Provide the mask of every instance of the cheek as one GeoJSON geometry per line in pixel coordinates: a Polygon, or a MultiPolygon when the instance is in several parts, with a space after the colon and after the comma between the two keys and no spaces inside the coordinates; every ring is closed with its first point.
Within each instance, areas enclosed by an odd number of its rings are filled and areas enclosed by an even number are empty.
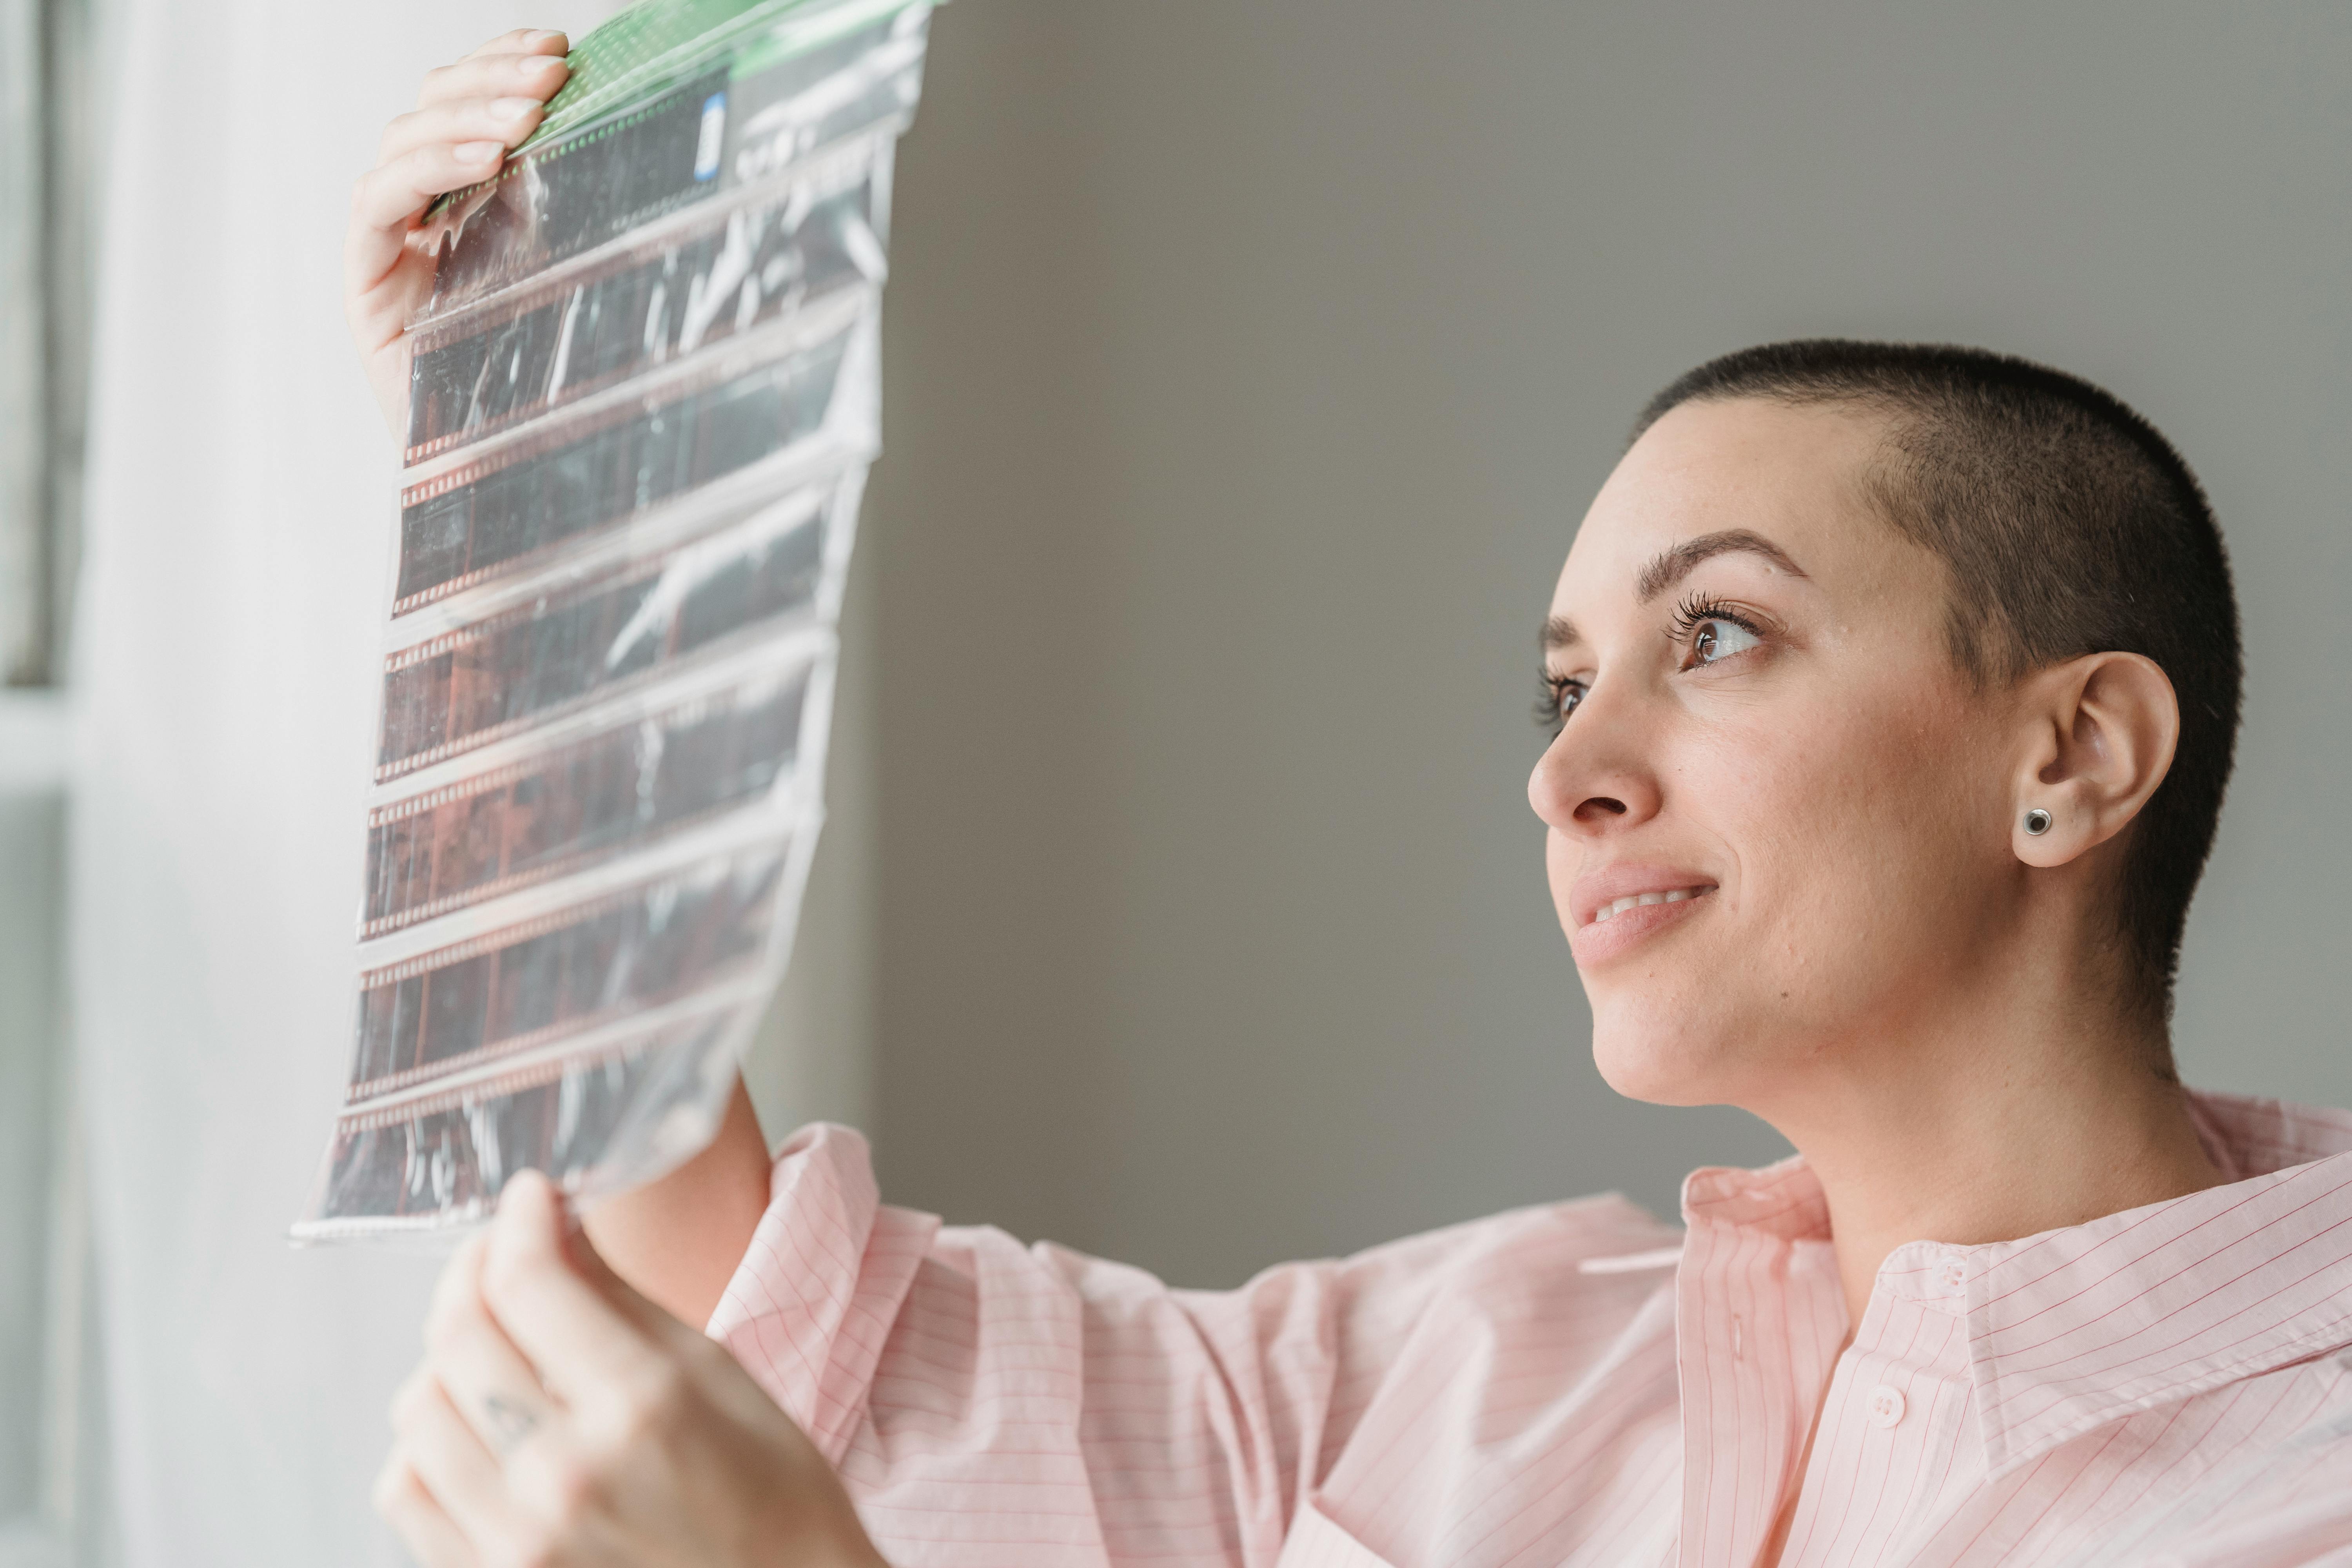
{"type": "MultiPolygon", "coordinates": [[[[1612,1086],[1636,1098],[1678,1104],[1747,1098],[1798,1060],[1867,1033],[1945,983],[1972,944],[1966,927],[1980,898],[1983,768],[1964,706],[1920,699],[1916,681],[1898,689],[1843,691],[1816,701],[1780,700],[1687,728],[1657,755],[1662,788],[1661,845],[1704,856],[1724,877],[1722,909],[1642,961],[1588,980],[1597,1064],[1612,1086]]],[[[1554,833],[1547,855],[1557,903],[1578,868],[1574,845],[1554,833]]]]}
{"type": "Polygon", "coordinates": [[[1719,800],[1725,838],[1736,847],[1740,872],[1740,910],[1757,972],[1820,1024],[1834,1014],[1869,1007],[1874,993],[1924,978],[1953,947],[1979,870],[1975,824],[1982,813],[1967,728],[1936,708],[1860,703],[1826,706],[1798,727],[1747,737],[1745,766],[1724,761],[1723,774],[1738,781],[1719,800]]]}

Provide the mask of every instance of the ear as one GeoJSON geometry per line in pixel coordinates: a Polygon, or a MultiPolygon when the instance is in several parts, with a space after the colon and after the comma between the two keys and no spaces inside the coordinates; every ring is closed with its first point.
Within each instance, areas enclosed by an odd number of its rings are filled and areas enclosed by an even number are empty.
{"type": "Polygon", "coordinates": [[[2168,773],[2180,732],[2179,705],[2170,680],[2155,662],[2139,655],[2112,652],[2084,656],[2030,677],[2022,712],[2026,742],[2015,782],[2011,836],[2015,854],[2027,865],[2048,868],[2066,864],[2123,830],[2134,819],[2168,773]],[[2027,831],[2029,813],[2048,812],[2050,823],[2039,835],[2027,831]]]}

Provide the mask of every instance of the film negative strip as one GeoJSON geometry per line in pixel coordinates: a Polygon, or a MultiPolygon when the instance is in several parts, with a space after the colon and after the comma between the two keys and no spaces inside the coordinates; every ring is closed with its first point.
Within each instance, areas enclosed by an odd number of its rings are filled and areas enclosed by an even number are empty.
{"type": "Polygon", "coordinates": [[[785,16],[772,28],[743,37],[721,58],[698,58],[628,110],[577,123],[562,95],[551,107],[548,133],[525,146],[493,182],[452,195],[428,219],[428,241],[439,250],[435,295],[419,321],[452,312],[689,209],[714,195],[779,174],[802,159],[854,136],[903,132],[918,100],[929,5],[898,0],[832,6],[830,17],[808,19],[835,35],[812,46],[805,24],[785,16]]]}
{"type": "Polygon", "coordinates": [[[418,1228],[478,1218],[488,1212],[508,1178],[521,1169],[540,1169],[574,1194],[593,1194],[610,1184],[601,1178],[618,1149],[635,1152],[631,1175],[641,1178],[690,1156],[713,1131],[741,1037],[757,1025],[757,1000],[623,1035],[590,1052],[520,1063],[510,1071],[439,1094],[347,1111],[337,1120],[311,1219],[293,1227],[299,1239],[324,1239],[388,1229],[418,1228]]]}
{"type": "Polygon", "coordinates": [[[518,570],[553,549],[617,527],[707,484],[817,442],[830,432],[840,446],[870,446],[873,438],[872,316],[854,308],[834,313],[813,342],[779,359],[764,360],[753,343],[645,397],[580,409],[578,416],[535,428],[404,490],[395,616],[503,572],[518,570]]]}
{"type": "Polygon", "coordinates": [[[526,289],[485,310],[417,329],[412,378],[409,463],[506,428],[856,286],[880,286],[887,269],[883,242],[891,141],[869,138],[801,170],[787,186],[769,185],[751,202],[726,204],[681,230],[626,247],[565,282],[526,289]]]}
{"type": "Polygon", "coordinates": [[[841,597],[866,469],[879,445],[879,298],[886,277],[894,145],[918,102],[930,0],[683,0],[631,6],[577,42],[571,78],[533,136],[490,183],[436,200],[418,237],[435,255],[435,296],[408,323],[415,353],[366,857],[349,1086],[299,1238],[321,1240],[459,1225],[486,1215],[513,1172],[536,1166],[583,1196],[655,1178],[705,1144],[724,1110],[739,1058],[782,974],[818,832],[841,597]]]}
{"type": "Polygon", "coordinates": [[[356,1102],[467,1070],[700,992],[740,982],[783,955],[778,950],[780,900],[793,889],[795,838],[786,837],[707,858],[587,902],[523,919],[362,976],[357,1029],[359,1044],[348,1098],[356,1102]]]}
{"type": "Polygon", "coordinates": [[[845,542],[837,538],[857,500],[856,475],[846,482],[804,489],[760,507],[719,532],[520,604],[390,656],[386,663],[376,779],[389,781],[584,705],[661,678],[698,656],[717,656],[755,637],[804,626],[833,607],[839,587],[826,591],[827,566],[845,568],[845,542]]]}
{"type": "Polygon", "coordinates": [[[795,669],[763,669],[711,691],[672,700],[666,706],[625,704],[582,738],[542,747],[511,762],[370,811],[362,937],[371,939],[546,879],[606,861],[729,808],[747,807],[774,796],[796,779],[805,720],[814,716],[817,732],[812,750],[821,749],[824,703],[812,701],[812,688],[830,672],[829,651],[814,650],[795,669]]]}

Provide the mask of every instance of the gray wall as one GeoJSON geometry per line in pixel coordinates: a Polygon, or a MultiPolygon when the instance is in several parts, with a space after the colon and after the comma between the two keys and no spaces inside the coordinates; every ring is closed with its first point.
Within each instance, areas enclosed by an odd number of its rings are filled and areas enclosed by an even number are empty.
{"type": "Polygon", "coordinates": [[[2185,1070],[2210,1085],[2352,1103],[2344,906],[2352,853],[2338,784],[2352,758],[2341,706],[2352,541],[2341,520],[2352,460],[2352,7],[2328,5],[1674,5],[1299,0],[959,0],[940,14],[923,118],[902,152],[888,341],[888,448],[872,497],[856,648],[870,713],[871,850],[872,1121],[891,1198],[1127,1258],[1197,1284],[1522,1202],[1613,1186],[1664,1205],[1692,1163],[1769,1157],[1772,1135],[1732,1111],[1660,1111],[1615,1100],[1589,1065],[1587,1014],[1547,900],[1523,778],[1534,757],[1532,630],[1572,530],[1640,400],[1690,363],[1748,342],[1810,332],[1963,340],[2042,357],[2110,384],[2183,445],[2226,521],[2249,618],[2252,698],[2238,783],[2194,929],[2178,1030],[2185,1070]]]}

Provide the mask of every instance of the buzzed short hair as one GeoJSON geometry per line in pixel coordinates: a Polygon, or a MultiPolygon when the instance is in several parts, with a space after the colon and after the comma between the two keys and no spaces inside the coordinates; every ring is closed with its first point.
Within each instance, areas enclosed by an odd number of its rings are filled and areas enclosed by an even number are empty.
{"type": "Polygon", "coordinates": [[[2233,760],[2243,679],[2239,619],[2225,548],[2201,487],[2174,447],[2143,417],[2112,395],[2079,378],[2018,358],[1963,347],[1809,339],[1763,345],[1717,358],[1677,378],[1642,410],[1633,438],[1681,403],[1756,397],[1788,404],[1847,404],[1888,416],[1884,458],[1866,478],[1874,499],[1895,529],[1946,563],[1953,584],[1947,634],[1956,664],[1980,685],[2006,682],[2075,657],[2111,650],[2144,655],[2162,668],[2175,688],[2182,725],[2172,765],[2134,826],[2123,865],[2119,927],[2146,1004],[2168,1016],[2189,906],[2213,840],[2233,760]]]}

